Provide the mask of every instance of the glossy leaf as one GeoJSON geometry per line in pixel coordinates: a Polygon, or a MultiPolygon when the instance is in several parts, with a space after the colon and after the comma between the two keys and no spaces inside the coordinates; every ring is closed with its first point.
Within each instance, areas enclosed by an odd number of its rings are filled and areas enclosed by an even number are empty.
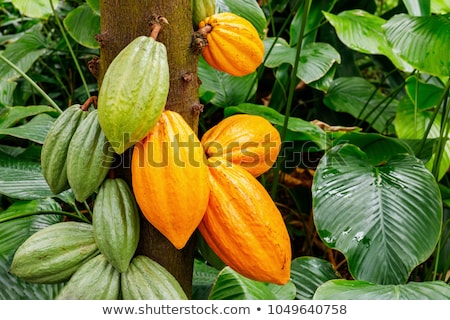
{"type": "Polygon", "coordinates": [[[442,220],[442,204],[439,189],[432,175],[417,158],[403,153],[393,156],[387,161],[378,165],[373,165],[364,152],[355,146],[347,144],[334,147],[321,159],[314,176],[312,191],[313,197],[314,223],[321,238],[328,247],[337,249],[347,257],[349,270],[355,279],[368,281],[381,284],[404,284],[413,269],[428,258],[433,253],[439,237],[442,220]]]}
{"type": "Polygon", "coordinates": [[[0,107],[0,129],[12,127],[21,120],[30,117],[34,116],[41,113],[54,113],[54,109],[50,107],[41,105],[43,106],[24,106],[4,107],[0,107]]]}
{"type": "Polygon", "coordinates": [[[39,114],[31,119],[30,121],[22,125],[15,127],[0,129],[0,135],[8,135],[23,139],[26,139],[38,143],[43,144],[45,138],[47,134],[55,119],[47,114],[39,114]]]}
{"type": "Polygon", "coordinates": [[[346,280],[332,280],[319,287],[313,298],[317,300],[450,300],[450,286],[444,282],[440,281],[424,282],[410,282],[404,285],[380,285],[364,281],[346,280]]]}
{"type": "Polygon", "coordinates": [[[420,71],[439,76],[450,76],[450,55],[447,53],[450,52],[450,21],[447,17],[436,15],[421,17],[414,17],[404,14],[399,14],[392,18],[383,26],[388,43],[398,55],[412,66],[420,71]]]}
{"type": "Polygon", "coordinates": [[[413,16],[426,16],[430,15],[431,7],[431,1],[429,0],[402,0],[405,5],[407,9],[409,14],[413,16]]]}
{"type": "Polygon", "coordinates": [[[100,46],[95,37],[96,35],[100,33],[100,16],[96,13],[93,10],[90,6],[86,5],[82,5],[70,11],[64,20],[64,25],[71,36],[79,43],[86,47],[91,48],[99,48],[100,46]]]}
{"type": "Polygon", "coordinates": [[[431,11],[434,13],[440,14],[449,13],[450,11],[450,2],[447,0],[434,0],[432,1],[431,2],[431,11]]]}
{"type": "Polygon", "coordinates": [[[314,257],[300,257],[293,260],[291,264],[291,279],[296,287],[296,300],[310,300],[312,299],[317,288],[329,280],[339,278],[337,271],[334,270],[330,262],[325,260],[314,257]]]}
{"type": "Polygon", "coordinates": [[[430,83],[419,80],[416,77],[412,76],[406,79],[406,83],[405,88],[409,98],[417,106],[418,110],[423,110],[431,108],[437,106],[440,100],[443,93],[443,88],[430,83]]]}
{"type": "Polygon", "coordinates": [[[12,0],[13,5],[25,15],[30,17],[37,18],[48,18],[52,13],[52,8],[50,2],[51,1],[54,7],[58,6],[59,0],[12,0]]]}
{"type": "Polygon", "coordinates": [[[89,6],[94,12],[95,13],[99,15],[100,13],[100,1],[98,0],[86,0],[87,5],[89,5],[89,6]]]}

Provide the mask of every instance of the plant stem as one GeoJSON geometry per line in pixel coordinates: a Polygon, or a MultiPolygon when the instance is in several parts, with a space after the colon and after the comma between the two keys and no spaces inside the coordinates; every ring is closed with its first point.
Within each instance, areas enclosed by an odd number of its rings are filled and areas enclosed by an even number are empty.
{"type": "Polygon", "coordinates": [[[32,79],[16,65],[2,54],[0,54],[0,59],[2,60],[18,73],[27,81],[32,85],[34,89],[35,89],[42,95],[44,99],[48,101],[50,105],[54,108],[60,113],[62,113],[62,111],[59,107],[32,79]]]}
{"type": "MultiPolygon", "coordinates": [[[[295,61],[291,75],[290,79],[288,99],[286,104],[286,108],[283,126],[280,133],[281,141],[284,142],[287,132],[288,123],[290,116],[291,109],[296,86],[297,74],[298,67],[300,59],[301,49],[306,27],[306,23],[309,13],[312,1],[313,0],[306,0],[305,8],[303,12],[301,28],[300,32],[298,36],[297,47],[295,61]]],[[[272,198],[275,198],[277,191],[280,173],[280,167],[283,162],[285,157],[282,155],[278,157],[276,162],[271,191],[272,198]]]]}

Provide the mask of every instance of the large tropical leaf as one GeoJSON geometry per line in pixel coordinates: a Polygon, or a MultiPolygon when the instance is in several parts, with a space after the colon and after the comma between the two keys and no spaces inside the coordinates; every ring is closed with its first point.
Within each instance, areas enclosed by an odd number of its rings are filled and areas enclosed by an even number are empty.
{"type": "Polygon", "coordinates": [[[89,48],[99,48],[100,46],[95,37],[96,35],[100,33],[100,17],[90,6],[86,5],[81,5],[68,13],[63,22],[69,34],[79,43],[89,48]]]}
{"type": "Polygon", "coordinates": [[[400,14],[393,17],[384,25],[385,33],[388,43],[399,56],[415,68],[423,72],[439,76],[450,76],[450,19],[445,16],[436,15],[420,17],[415,17],[404,14],[400,14]]]}
{"type": "Polygon", "coordinates": [[[425,168],[422,162],[413,156],[403,153],[395,155],[385,162],[375,165],[360,148],[349,144],[335,146],[321,159],[314,177],[312,190],[313,198],[314,221],[319,234],[326,245],[342,252],[347,257],[349,270],[355,279],[368,281],[380,284],[402,284],[406,282],[412,270],[421,263],[428,259],[434,250],[439,237],[442,221],[442,204],[438,185],[429,170],[425,168]]]}
{"type": "Polygon", "coordinates": [[[0,129],[8,128],[13,126],[22,119],[26,118],[42,113],[55,113],[54,109],[48,106],[15,106],[13,107],[0,107],[0,129]]]}
{"type": "Polygon", "coordinates": [[[45,114],[40,114],[34,117],[28,122],[20,126],[8,128],[0,129],[0,135],[10,135],[18,138],[25,139],[38,143],[43,144],[45,138],[55,119],[51,115],[45,114]]]}
{"type": "Polygon", "coordinates": [[[426,282],[412,282],[402,285],[380,285],[364,281],[346,280],[341,279],[337,280],[332,280],[319,287],[314,296],[314,299],[321,300],[450,300],[450,286],[444,282],[440,281],[426,282]]]}
{"type": "Polygon", "coordinates": [[[192,285],[192,300],[207,300],[212,287],[216,279],[219,272],[216,268],[210,266],[205,263],[195,259],[194,264],[193,276],[192,285]]]}
{"type": "Polygon", "coordinates": [[[430,15],[431,9],[431,3],[430,5],[431,0],[402,0],[405,5],[410,15],[419,16],[425,16],[430,15]]]}
{"type": "Polygon", "coordinates": [[[59,0],[12,0],[13,5],[25,15],[30,17],[39,18],[48,18],[52,13],[51,2],[55,8],[58,4],[59,0]]]}

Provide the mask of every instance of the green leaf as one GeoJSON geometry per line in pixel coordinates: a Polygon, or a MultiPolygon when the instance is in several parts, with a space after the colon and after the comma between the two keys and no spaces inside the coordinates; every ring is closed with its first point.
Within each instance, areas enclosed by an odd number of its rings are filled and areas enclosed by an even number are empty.
{"type": "Polygon", "coordinates": [[[212,287],[219,272],[216,268],[207,265],[207,264],[195,259],[194,262],[194,267],[192,285],[192,300],[207,300],[209,296],[212,287]]]}
{"type": "Polygon", "coordinates": [[[0,154],[0,193],[9,197],[25,200],[31,200],[35,199],[55,196],[51,191],[47,183],[42,174],[40,164],[29,160],[19,158],[15,158],[0,154]]]}
{"type": "Polygon", "coordinates": [[[265,33],[264,31],[266,27],[266,19],[264,13],[261,8],[256,1],[252,0],[216,0],[216,12],[231,12],[244,18],[251,22],[254,26],[262,38],[265,33]]]}
{"type": "Polygon", "coordinates": [[[447,53],[450,52],[450,20],[444,16],[435,15],[423,17],[414,17],[404,14],[399,14],[392,18],[383,26],[388,43],[399,56],[415,68],[423,72],[439,76],[450,76],[450,55],[447,53]]]}
{"type": "MultiPolygon", "coordinates": [[[[301,118],[290,117],[288,123],[289,137],[297,140],[312,141],[324,150],[327,145],[327,140],[325,132],[320,128],[310,122],[300,119],[301,118]]],[[[254,115],[258,115],[263,117],[273,124],[279,126],[283,126],[285,116],[270,108],[260,105],[247,103],[232,107],[226,108],[224,114],[228,116],[235,113],[242,113],[254,115]]]]}
{"type": "Polygon", "coordinates": [[[48,113],[55,114],[55,110],[51,107],[47,106],[15,106],[13,107],[0,107],[0,129],[8,128],[14,126],[18,122],[23,119],[43,113],[48,113]]]}
{"type": "Polygon", "coordinates": [[[430,15],[431,11],[431,7],[430,0],[402,0],[405,5],[408,11],[409,15],[414,16],[426,16],[430,15]]]}
{"type": "MultiPolygon", "coordinates": [[[[12,0],[12,4],[20,11],[26,16],[37,18],[48,18],[52,14],[52,10],[50,0],[12,0]]],[[[51,0],[55,8],[58,5],[59,1],[57,0],[51,0]]]]}
{"type": "Polygon", "coordinates": [[[313,298],[317,300],[450,300],[450,286],[444,282],[440,281],[424,282],[410,282],[404,285],[380,285],[364,281],[348,280],[332,280],[319,287],[313,298]]]}
{"type": "Polygon", "coordinates": [[[321,238],[328,247],[337,249],[346,256],[350,273],[354,279],[368,281],[381,284],[404,284],[413,269],[430,257],[437,243],[442,223],[442,204],[438,185],[429,171],[420,160],[408,154],[397,154],[381,165],[374,166],[363,151],[355,146],[347,144],[337,146],[327,152],[320,162],[314,175],[312,191],[313,198],[314,222],[321,238]]]}
{"type": "Polygon", "coordinates": [[[431,1],[431,11],[434,13],[438,14],[442,14],[449,13],[450,11],[450,2],[447,0],[435,0],[431,1]]]}
{"type": "MultiPolygon", "coordinates": [[[[340,63],[340,55],[330,44],[315,42],[305,45],[302,49],[298,67],[297,76],[306,83],[310,83],[318,80],[325,76],[335,63],[340,63]]],[[[296,47],[290,47],[284,39],[278,39],[272,50],[265,61],[265,66],[269,68],[274,68],[279,66],[284,63],[288,63],[293,66],[295,62],[296,52],[296,47]]],[[[276,38],[268,38],[264,40],[265,52],[267,56],[268,53],[276,38]]]]}
{"type": "Polygon", "coordinates": [[[398,103],[395,99],[387,106],[388,99],[371,84],[366,80],[360,77],[341,77],[332,82],[324,101],[325,105],[337,112],[343,112],[351,114],[355,118],[366,121],[375,129],[379,132],[385,132],[387,128],[389,133],[391,131],[390,124],[395,115],[396,109],[398,103]]]}
{"type": "Polygon", "coordinates": [[[47,114],[39,114],[34,117],[28,122],[23,125],[15,127],[0,129],[0,135],[8,135],[23,139],[26,139],[38,143],[42,144],[45,138],[55,119],[51,116],[47,114]]]}
{"type": "Polygon", "coordinates": [[[210,294],[209,299],[212,300],[279,300],[289,296],[284,290],[292,292],[292,299],[295,295],[295,287],[290,283],[284,286],[284,289],[276,288],[275,285],[249,279],[242,276],[229,267],[225,267],[218,275],[210,294]]]}
{"type": "Polygon", "coordinates": [[[388,43],[386,39],[382,28],[386,20],[362,10],[352,10],[344,11],[336,15],[324,12],[325,17],[336,30],[338,38],[348,47],[356,51],[368,54],[379,54],[387,56],[394,64],[398,68],[406,72],[412,72],[413,68],[399,57],[388,43]]]}
{"type": "Polygon", "coordinates": [[[77,42],[86,47],[96,49],[100,47],[100,46],[95,37],[96,35],[100,33],[100,17],[97,13],[93,11],[91,7],[87,5],[82,5],[70,11],[63,21],[64,25],[68,32],[77,42]]]}
{"type": "Polygon", "coordinates": [[[417,77],[411,76],[406,79],[406,83],[405,88],[408,95],[412,102],[416,105],[418,109],[422,110],[431,108],[437,106],[443,93],[443,88],[417,79],[417,77]]]}
{"type": "Polygon", "coordinates": [[[98,15],[100,15],[100,1],[98,0],[86,0],[86,2],[93,11],[98,15]]]}
{"type": "Polygon", "coordinates": [[[226,107],[232,105],[237,105],[246,101],[255,94],[257,86],[257,77],[256,72],[242,77],[236,77],[217,70],[208,65],[202,57],[199,57],[199,63],[198,74],[202,82],[201,89],[204,92],[211,92],[215,93],[210,102],[215,105],[221,107],[226,107]]]}
{"type": "Polygon", "coordinates": [[[300,257],[292,260],[291,267],[291,281],[296,285],[296,300],[311,300],[317,288],[327,281],[333,279],[339,278],[337,272],[333,268],[330,262],[314,257],[300,257]]]}

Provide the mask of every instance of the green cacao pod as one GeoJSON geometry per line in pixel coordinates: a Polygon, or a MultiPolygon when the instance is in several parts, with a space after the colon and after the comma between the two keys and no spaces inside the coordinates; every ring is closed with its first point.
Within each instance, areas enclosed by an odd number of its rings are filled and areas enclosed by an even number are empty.
{"type": "Polygon", "coordinates": [[[127,271],[121,275],[121,288],[122,298],[125,300],[187,300],[187,297],[181,286],[173,276],[162,266],[155,261],[146,256],[138,256],[134,257],[127,271]]]}
{"type": "Polygon", "coordinates": [[[121,154],[127,149],[145,137],[157,121],[164,108],[169,90],[169,71],[166,48],[163,44],[150,37],[140,36],[127,45],[115,58],[106,71],[98,96],[98,104],[99,122],[106,136],[116,153],[121,154]]]}
{"type": "Polygon", "coordinates": [[[116,300],[119,298],[120,290],[120,274],[109,262],[104,255],[100,254],[83,264],[78,270],[77,270],[66,284],[61,290],[55,300],[116,300]]]}
{"type": "Polygon", "coordinates": [[[192,12],[193,17],[192,18],[194,27],[198,27],[199,23],[206,18],[215,14],[216,5],[215,0],[191,0],[192,12]]]}
{"type": "Polygon", "coordinates": [[[99,188],[106,176],[114,159],[114,153],[99,124],[97,110],[93,110],[89,114],[80,124],[73,136],[68,149],[67,158],[67,177],[71,188],[77,201],[83,202],[99,188]]]}
{"type": "Polygon", "coordinates": [[[60,222],[47,227],[35,233],[22,244],[15,253],[10,270],[11,273],[26,281],[34,283],[58,283],[68,280],[77,269],[85,262],[90,259],[98,253],[98,248],[95,242],[92,225],[86,223],[76,222],[60,222]]]}
{"type": "Polygon", "coordinates": [[[80,105],[76,104],[69,107],[56,119],[46,136],[42,147],[41,156],[42,173],[51,190],[55,195],[70,188],[67,177],[66,166],[66,160],[69,143],[79,124],[86,116],[87,112],[81,110],[80,105]]]}
{"type": "Polygon", "coordinates": [[[140,227],[140,219],[135,199],[131,190],[124,180],[118,178],[114,179],[106,179],[101,186],[94,204],[92,219],[95,239],[100,251],[119,272],[125,272],[134,254],[138,244],[140,227]]]}

